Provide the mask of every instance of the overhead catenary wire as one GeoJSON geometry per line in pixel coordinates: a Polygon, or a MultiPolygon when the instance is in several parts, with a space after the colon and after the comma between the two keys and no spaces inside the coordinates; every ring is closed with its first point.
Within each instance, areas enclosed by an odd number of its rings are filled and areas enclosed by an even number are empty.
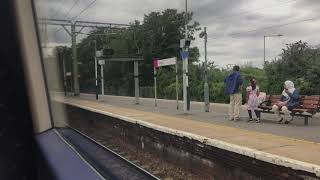
{"type": "Polygon", "coordinates": [[[75,20],[79,17],[87,10],[98,0],[94,0],[89,4],[77,15],[72,18],[72,20],[75,20]]]}
{"type": "Polygon", "coordinates": [[[221,15],[214,18],[217,20],[223,20],[237,16],[242,15],[249,14],[263,10],[275,7],[280,7],[284,5],[298,1],[299,0],[291,0],[280,4],[278,3],[275,5],[270,6],[261,8],[254,9],[252,10],[244,11],[237,13],[236,13],[229,15],[225,16],[227,15],[221,15]]]}
{"type": "MultiPolygon", "coordinates": [[[[93,5],[97,0],[94,0],[89,4],[81,11],[80,12],[79,14],[71,18],[72,21],[76,20],[76,19],[82,15],[82,13],[83,13],[93,5]]],[[[55,31],[54,34],[55,34],[63,29],[61,26],[60,28],[55,31]]],[[[76,3],[70,8],[70,10],[71,8],[70,13],[72,9],[75,5],[75,4],[79,2],[79,0],[74,2],[76,3]]]]}
{"type": "Polygon", "coordinates": [[[282,24],[273,25],[261,28],[259,28],[243,32],[235,33],[230,34],[231,37],[236,37],[236,36],[248,33],[259,31],[270,29],[283,27],[286,26],[294,24],[302,23],[303,22],[312,21],[320,19],[320,15],[319,17],[317,17],[301,20],[291,22],[282,24]]]}
{"type": "MultiPolygon", "coordinates": [[[[299,0],[288,0],[290,1],[282,2],[282,4],[279,4],[279,3],[276,5],[260,8],[246,11],[243,11],[239,13],[232,14],[228,16],[224,15],[221,15],[217,17],[213,17],[215,18],[219,18],[220,17],[219,21],[220,20],[223,20],[229,18],[233,18],[231,17],[238,16],[244,14],[248,14],[262,10],[274,7],[279,7],[286,4],[291,3],[298,1],[299,0]]],[[[219,39],[221,38],[219,37],[208,37],[208,40],[219,39]]]]}
{"type": "Polygon", "coordinates": [[[67,17],[71,12],[74,8],[75,7],[79,4],[80,0],[75,0],[74,3],[70,9],[65,13],[64,17],[67,17]]]}
{"type": "MultiPolygon", "coordinates": [[[[65,14],[64,17],[67,17],[80,1],[81,0],[75,0],[73,4],[65,14]]],[[[62,30],[62,27],[58,28],[54,33],[56,36],[56,33],[62,30]]],[[[61,11],[61,8],[60,9],[61,11]]]]}
{"type": "MultiPolygon", "coordinates": [[[[236,38],[237,36],[249,33],[255,32],[262,31],[275,28],[279,28],[295,24],[297,24],[310,21],[314,21],[320,19],[320,16],[318,17],[311,18],[300,20],[295,21],[282,24],[272,25],[260,28],[250,30],[236,33],[232,33],[227,36],[228,37],[232,38],[236,38]]],[[[223,37],[219,36],[220,37],[208,37],[208,40],[215,40],[225,38],[227,37],[223,37]]]]}
{"type": "Polygon", "coordinates": [[[61,2],[59,7],[56,12],[52,15],[51,14],[50,18],[53,18],[61,12],[63,4],[64,4],[66,0],[62,0],[59,2],[61,2]]]}

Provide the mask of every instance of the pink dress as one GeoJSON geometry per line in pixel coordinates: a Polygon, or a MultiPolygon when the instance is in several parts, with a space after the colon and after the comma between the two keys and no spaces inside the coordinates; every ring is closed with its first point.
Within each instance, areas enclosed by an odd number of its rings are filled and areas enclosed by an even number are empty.
{"type": "Polygon", "coordinates": [[[259,87],[257,86],[255,90],[252,90],[252,87],[250,86],[245,89],[247,89],[247,93],[249,93],[248,104],[248,105],[247,109],[253,111],[257,109],[259,105],[259,99],[257,95],[258,90],[259,92],[259,87]]]}

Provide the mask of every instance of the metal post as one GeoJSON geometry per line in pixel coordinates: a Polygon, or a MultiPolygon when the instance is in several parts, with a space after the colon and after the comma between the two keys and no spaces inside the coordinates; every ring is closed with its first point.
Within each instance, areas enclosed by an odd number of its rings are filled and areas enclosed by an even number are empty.
{"type": "Polygon", "coordinates": [[[135,89],[135,98],[137,106],[139,103],[139,71],[138,67],[139,69],[138,64],[139,66],[138,61],[134,61],[134,73],[135,89]]]}
{"type": "Polygon", "coordinates": [[[204,96],[205,108],[205,112],[209,112],[210,103],[209,100],[209,88],[207,80],[207,34],[206,27],[204,27],[205,37],[204,35],[205,41],[205,56],[204,73],[204,96]]]}
{"type": "Polygon", "coordinates": [[[103,97],[104,95],[104,66],[105,65],[101,64],[101,91],[103,97]]]}
{"type": "Polygon", "coordinates": [[[98,76],[97,67],[97,63],[96,50],[97,52],[96,44],[96,40],[94,40],[95,54],[94,53],[95,63],[95,88],[96,100],[98,100],[98,76]]]}
{"type": "Polygon", "coordinates": [[[155,103],[155,107],[157,107],[157,74],[156,67],[154,67],[154,93],[155,103]]]}
{"type": "MultiPolygon", "coordinates": [[[[183,96],[184,104],[183,108],[184,112],[186,112],[190,110],[190,99],[188,97],[189,86],[188,79],[188,57],[185,57],[187,58],[183,60],[183,96]]],[[[185,39],[189,38],[188,37],[188,32],[187,25],[188,21],[187,10],[187,0],[185,2],[186,7],[185,12],[185,39]]],[[[188,51],[188,48],[186,47],[183,49],[186,51],[188,51]]]]}
{"type": "Polygon", "coordinates": [[[177,107],[176,107],[178,111],[179,107],[179,91],[178,76],[178,63],[176,59],[175,69],[176,73],[176,99],[177,107]]]}
{"type": "Polygon", "coordinates": [[[183,60],[183,103],[184,101],[183,108],[184,112],[187,112],[187,87],[186,85],[187,83],[186,78],[187,80],[186,73],[186,67],[187,65],[186,60],[183,60]]]}
{"type": "Polygon", "coordinates": [[[44,47],[47,48],[48,46],[48,41],[49,43],[48,37],[47,24],[45,24],[44,31],[44,47]]]}
{"type": "Polygon", "coordinates": [[[66,74],[66,70],[64,57],[62,56],[63,70],[63,76],[64,84],[63,82],[64,86],[64,93],[66,97],[67,94],[67,87],[66,74]]]}
{"type": "Polygon", "coordinates": [[[266,42],[265,39],[266,41],[266,36],[264,34],[264,66],[266,62],[266,42]]]}
{"type": "Polygon", "coordinates": [[[74,22],[71,26],[71,30],[72,44],[72,48],[73,64],[73,83],[74,89],[73,87],[74,92],[74,96],[78,96],[80,95],[79,84],[78,67],[77,53],[76,46],[76,34],[75,29],[76,27],[74,22]]]}

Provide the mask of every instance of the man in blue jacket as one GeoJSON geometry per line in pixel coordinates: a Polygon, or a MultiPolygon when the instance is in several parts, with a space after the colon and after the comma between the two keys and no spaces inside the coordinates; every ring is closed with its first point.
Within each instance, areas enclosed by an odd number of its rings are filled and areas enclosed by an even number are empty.
{"type": "Polygon", "coordinates": [[[239,120],[241,106],[242,104],[242,95],[241,90],[243,81],[241,76],[240,73],[240,67],[236,65],[236,66],[233,67],[233,71],[229,76],[225,78],[224,82],[225,86],[225,94],[229,95],[230,97],[229,117],[229,119],[230,121],[235,120],[235,121],[239,120]]]}

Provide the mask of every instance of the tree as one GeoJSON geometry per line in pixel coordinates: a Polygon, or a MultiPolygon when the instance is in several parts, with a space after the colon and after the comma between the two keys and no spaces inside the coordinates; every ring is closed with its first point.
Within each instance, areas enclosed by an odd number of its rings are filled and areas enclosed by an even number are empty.
{"type": "MultiPolygon", "coordinates": [[[[142,22],[136,21],[130,24],[129,28],[112,29],[104,28],[99,28],[93,31],[77,45],[78,50],[79,60],[82,64],[79,71],[81,75],[80,82],[82,91],[93,92],[94,88],[94,39],[97,43],[97,49],[104,47],[113,48],[115,53],[114,56],[126,56],[128,57],[143,56],[144,62],[140,64],[140,86],[153,86],[153,71],[152,58],[158,58],[179,57],[179,42],[184,36],[185,13],[180,13],[175,9],[167,9],[161,12],[152,12],[145,15],[142,22]]],[[[130,63],[115,63],[111,62],[106,64],[105,72],[107,93],[117,94],[126,90],[123,95],[133,95],[133,65],[130,63]]],[[[159,92],[160,96],[175,97],[172,88],[175,81],[175,72],[171,67],[159,70],[159,92]]],[[[192,21],[193,13],[187,13],[188,27],[188,37],[194,39],[193,34],[199,30],[199,23],[192,21]]],[[[199,52],[198,48],[190,48],[190,66],[193,66],[192,62],[198,61],[199,57],[199,52]]]]}
{"type": "Polygon", "coordinates": [[[270,94],[278,94],[281,92],[284,81],[289,80],[293,81],[296,87],[300,90],[302,94],[310,95],[311,94],[319,94],[319,87],[320,83],[319,78],[319,73],[318,69],[320,68],[319,57],[319,48],[310,48],[306,42],[299,41],[295,43],[288,44],[281,54],[281,59],[274,61],[265,65],[266,76],[268,80],[268,86],[270,94]]]}

